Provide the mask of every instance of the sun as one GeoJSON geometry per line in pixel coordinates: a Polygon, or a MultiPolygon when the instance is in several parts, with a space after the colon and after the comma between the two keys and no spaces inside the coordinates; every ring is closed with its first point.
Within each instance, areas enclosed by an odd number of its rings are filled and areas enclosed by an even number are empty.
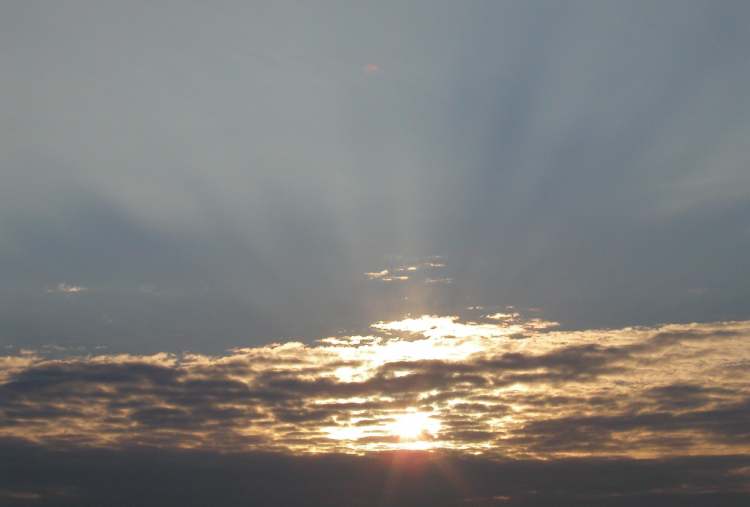
{"type": "Polygon", "coordinates": [[[395,421],[390,425],[390,429],[393,434],[399,437],[400,441],[417,441],[430,440],[436,435],[440,428],[440,423],[428,414],[420,412],[408,412],[395,417],[395,421]]]}

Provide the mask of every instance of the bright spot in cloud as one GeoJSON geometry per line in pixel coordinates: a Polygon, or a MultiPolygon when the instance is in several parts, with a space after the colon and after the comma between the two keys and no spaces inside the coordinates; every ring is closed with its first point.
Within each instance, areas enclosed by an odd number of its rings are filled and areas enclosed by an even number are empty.
{"type": "Polygon", "coordinates": [[[333,427],[328,427],[327,430],[329,437],[336,440],[356,440],[360,438],[364,435],[364,431],[360,428],[355,426],[335,426],[333,427]]]}
{"type": "Polygon", "coordinates": [[[389,426],[389,430],[402,441],[416,441],[429,440],[435,437],[440,429],[440,423],[437,419],[432,419],[428,414],[420,412],[409,412],[395,417],[395,421],[389,426]]]}
{"type": "Polygon", "coordinates": [[[490,315],[486,315],[485,318],[493,320],[504,321],[512,321],[520,317],[520,314],[516,312],[506,313],[498,312],[490,315]]]}
{"type": "Polygon", "coordinates": [[[384,269],[384,270],[376,272],[366,272],[365,275],[369,280],[377,280],[385,282],[402,281],[409,280],[409,277],[405,275],[392,275],[388,269],[384,269]]]}
{"type": "Polygon", "coordinates": [[[400,275],[398,276],[394,276],[382,278],[382,280],[386,282],[399,281],[404,281],[409,280],[409,277],[404,275],[400,275]]]}
{"type": "Polygon", "coordinates": [[[372,63],[368,63],[363,68],[365,73],[370,75],[373,74],[379,73],[381,71],[380,67],[376,64],[372,63]]]}
{"type": "Polygon", "coordinates": [[[365,273],[365,274],[370,280],[381,279],[388,276],[390,272],[386,269],[383,270],[378,272],[369,272],[365,273]]]}
{"type": "Polygon", "coordinates": [[[47,289],[47,293],[53,293],[57,292],[58,293],[73,294],[83,292],[89,289],[86,287],[68,284],[66,283],[59,283],[56,287],[47,289]]]}
{"type": "Polygon", "coordinates": [[[502,323],[461,322],[458,316],[448,316],[422,315],[421,317],[389,322],[379,322],[371,326],[376,329],[394,332],[402,332],[420,334],[431,339],[451,337],[455,338],[484,337],[488,338],[505,336],[525,330],[521,324],[513,326],[502,323]]]}

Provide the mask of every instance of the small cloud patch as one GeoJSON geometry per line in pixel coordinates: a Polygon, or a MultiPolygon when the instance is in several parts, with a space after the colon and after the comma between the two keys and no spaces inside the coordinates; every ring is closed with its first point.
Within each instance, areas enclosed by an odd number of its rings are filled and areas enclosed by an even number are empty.
{"type": "Polygon", "coordinates": [[[52,293],[75,294],[85,292],[89,290],[87,287],[62,282],[53,287],[47,288],[47,293],[52,293]]]}

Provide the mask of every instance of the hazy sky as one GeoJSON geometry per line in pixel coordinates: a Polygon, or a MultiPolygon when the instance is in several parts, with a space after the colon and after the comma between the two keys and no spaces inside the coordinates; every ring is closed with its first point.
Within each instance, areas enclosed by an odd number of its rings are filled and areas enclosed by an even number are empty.
{"type": "Polygon", "coordinates": [[[0,457],[0,505],[265,505],[346,507],[750,505],[750,2],[745,0],[543,1],[76,1],[4,0],[0,2],[0,457]]]}
{"type": "Polygon", "coordinates": [[[413,312],[457,312],[470,305],[538,307],[565,326],[584,327],[748,317],[750,292],[750,179],[746,151],[750,130],[749,4],[743,1],[545,2],[43,2],[3,1],[0,23],[0,342],[19,346],[62,345],[107,346],[128,351],[189,350],[211,351],[293,337],[309,340],[413,312]],[[369,283],[363,273],[441,255],[449,283],[369,283]]]}

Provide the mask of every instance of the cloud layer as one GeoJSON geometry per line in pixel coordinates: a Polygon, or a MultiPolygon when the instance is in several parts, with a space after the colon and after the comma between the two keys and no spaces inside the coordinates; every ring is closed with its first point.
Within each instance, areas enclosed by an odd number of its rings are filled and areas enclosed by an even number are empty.
{"type": "Polygon", "coordinates": [[[238,349],[217,357],[195,354],[101,355],[54,358],[30,351],[0,359],[0,434],[56,447],[81,446],[120,448],[134,445],[219,450],[362,453],[403,449],[437,449],[516,458],[586,456],[662,457],[688,455],[731,455],[750,450],[750,322],[724,322],[601,330],[557,331],[554,323],[512,312],[469,321],[450,316],[424,316],[373,324],[370,336],[331,336],[311,346],[296,342],[238,349]]]}
{"type": "Polygon", "coordinates": [[[264,505],[346,507],[446,507],[559,506],[622,507],[636,505],[660,507],[709,505],[730,507],[747,505],[750,461],[747,456],[693,457],[656,460],[607,459],[571,459],[550,461],[494,460],[478,457],[461,457],[410,452],[386,453],[362,457],[338,455],[306,456],[260,453],[242,453],[223,455],[202,451],[161,450],[133,448],[118,451],[96,450],[55,451],[16,441],[0,441],[0,502],[5,506],[151,505],[156,506],[213,505],[264,505]]]}

